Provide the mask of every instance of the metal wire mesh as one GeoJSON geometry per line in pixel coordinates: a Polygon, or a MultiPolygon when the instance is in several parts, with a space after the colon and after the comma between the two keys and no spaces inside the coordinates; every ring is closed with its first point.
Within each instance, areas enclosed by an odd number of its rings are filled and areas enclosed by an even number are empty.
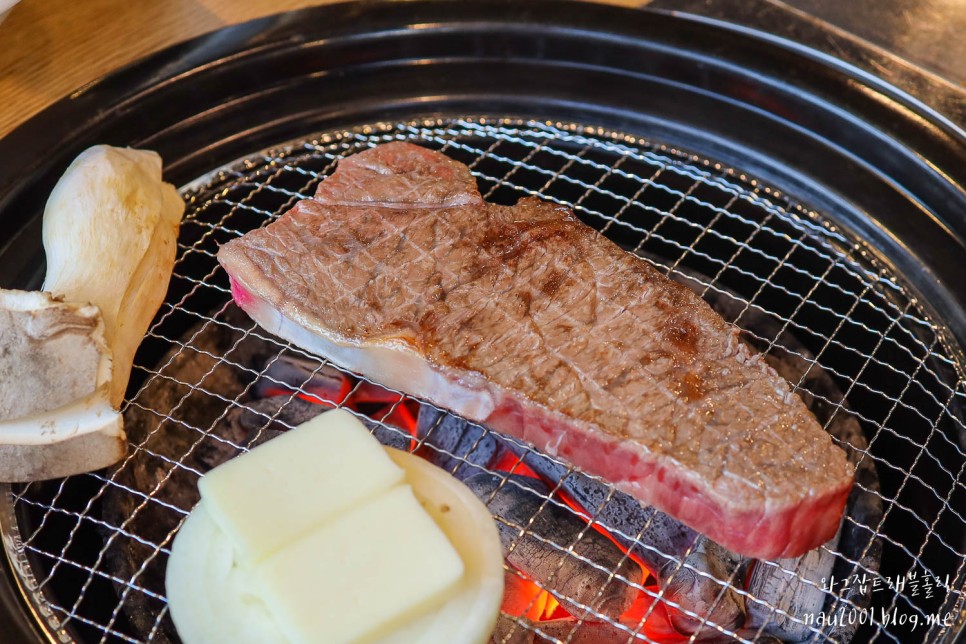
{"type": "MultiPolygon", "coordinates": [[[[6,492],[5,544],[16,565],[18,580],[52,634],[64,641],[164,641],[171,636],[161,572],[177,527],[192,507],[186,500],[173,501],[164,492],[177,478],[195,482],[214,451],[223,459],[250,447],[214,430],[232,409],[245,407],[250,385],[265,373],[243,357],[249,346],[272,347],[266,366],[283,353],[305,354],[233,314],[226,277],[213,258],[219,244],[273,219],[310,193],[341,157],[387,140],[412,140],[441,150],[470,166],[488,200],[509,204],[526,194],[572,206],[579,217],[631,251],[647,256],[669,275],[686,277],[703,295],[732,301],[738,326],[755,316],[767,316],[777,331],[766,335],[745,329],[767,351],[789,350],[835,379],[869,441],[861,456],[874,464],[880,485],[864,491],[882,500],[881,520],[869,526],[849,514],[845,520],[868,538],[859,554],[833,549],[837,571],[847,571],[847,584],[867,584],[871,607],[866,611],[837,579],[824,586],[826,614],[862,621],[858,637],[875,641],[939,640],[948,636],[963,599],[966,523],[963,362],[937,319],[867,247],[825,217],[751,177],[707,159],[619,133],[560,123],[464,119],[381,124],[326,134],[259,155],[203,177],[185,190],[188,205],[170,292],[138,355],[125,416],[151,419],[133,438],[129,459],[115,469],[54,482],[13,486],[6,492]],[[218,412],[201,423],[188,410],[201,398],[218,412]],[[241,383],[235,391],[219,391],[217,375],[228,370],[241,383]],[[232,341],[213,347],[201,338],[212,329],[222,329],[232,341]],[[881,568],[868,565],[867,551],[881,546],[881,568]],[[145,393],[158,387],[171,392],[161,405],[145,393]],[[790,334],[809,350],[806,354],[783,340],[790,334]],[[190,364],[191,380],[174,366],[190,364]],[[143,463],[151,463],[148,478],[138,474],[143,463]]],[[[564,630],[511,615],[501,641],[579,641],[578,626],[608,624],[613,641],[661,641],[662,636],[647,626],[653,614],[675,603],[649,583],[635,584],[642,597],[653,599],[633,623],[594,613],[564,630]]],[[[749,642],[766,633],[765,628],[735,630],[692,612],[700,623],[691,641],[721,634],[749,642]]],[[[776,618],[784,612],[771,598],[754,596],[743,587],[738,569],[717,584],[740,595],[747,606],[756,602],[776,618]]],[[[784,617],[805,625],[810,641],[828,641],[836,636],[813,617],[784,613],[784,617]]],[[[599,527],[617,532],[598,517],[594,508],[577,540],[599,527]]],[[[548,546],[577,559],[574,544],[544,540],[548,546]]],[[[575,511],[551,493],[540,506],[575,511]]],[[[804,378],[796,386],[821,399],[804,378]]],[[[532,522],[511,527],[529,537],[532,522]]],[[[679,560],[672,576],[688,566],[679,560]]],[[[824,401],[838,410],[841,400],[824,401]]]]}

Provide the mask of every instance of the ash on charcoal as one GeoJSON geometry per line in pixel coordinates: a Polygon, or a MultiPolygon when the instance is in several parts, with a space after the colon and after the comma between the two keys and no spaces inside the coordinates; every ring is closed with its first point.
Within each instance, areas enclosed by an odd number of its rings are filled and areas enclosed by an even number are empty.
{"type": "MultiPolygon", "coordinates": [[[[124,412],[125,428],[132,447],[131,456],[109,473],[117,484],[108,487],[104,499],[104,518],[109,525],[121,526],[136,539],[108,532],[107,564],[116,578],[134,581],[138,586],[163,598],[166,556],[148,543],[168,548],[175,530],[200,498],[197,489],[198,472],[205,472],[240,453],[251,436],[226,420],[227,402],[241,396],[251,384],[253,375],[213,356],[223,356],[239,365],[261,363],[279,351],[275,346],[239,331],[252,325],[230,306],[224,323],[200,322],[183,335],[187,348],[176,345],[158,361],[160,376],[150,379],[124,412]],[[152,495],[151,501],[128,489],[152,495]],[[164,410],[165,416],[152,410],[164,410]]],[[[165,603],[142,592],[128,592],[122,607],[134,627],[146,636],[165,607],[165,603]]],[[[166,613],[153,637],[153,642],[179,642],[172,622],[166,613]]],[[[118,585],[119,594],[127,591],[124,586],[118,585]]]]}

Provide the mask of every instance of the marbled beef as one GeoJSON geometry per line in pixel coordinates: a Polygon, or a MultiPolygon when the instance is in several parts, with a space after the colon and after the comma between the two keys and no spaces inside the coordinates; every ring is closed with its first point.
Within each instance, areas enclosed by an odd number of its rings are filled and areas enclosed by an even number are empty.
{"type": "Polygon", "coordinates": [[[391,143],[342,159],[335,173],[321,183],[314,199],[300,201],[277,221],[222,246],[217,257],[230,276],[235,301],[266,330],[385,385],[427,399],[458,414],[528,442],[614,484],[623,491],[662,510],[739,554],[761,558],[794,557],[829,540],[836,532],[852,482],[854,468],[783,379],[739,339],[738,333],[693,292],[661,275],[650,263],[626,252],[577,219],[568,208],[527,197],[511,208],[484,202],[467,167],[439,153],[406,143],[391,143]]]}

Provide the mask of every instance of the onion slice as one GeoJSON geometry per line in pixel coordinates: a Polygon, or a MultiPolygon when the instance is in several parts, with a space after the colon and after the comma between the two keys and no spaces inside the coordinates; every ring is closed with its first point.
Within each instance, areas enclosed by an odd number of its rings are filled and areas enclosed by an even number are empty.
{"type": "MultiPolygon", "coordinates": [[[[407,482],[424,508],[446,535],[464,561],[465,573],[459,585],[442,606],[413,620],[392,634],[379,640],[379,644],[412,644],[416,643],[481,644],[487,642],[495,625],[503,595],[504,574],[502,550],[495,524],[486,507],[459,481],[444,471],[420,458],[399,450],[385,448],[395,463],[405,470],[407,482]]],[[[216,524],[201,501],[186,519],[174,541],[167,568],[166,585],[170,612],[180,637],[187,644],[229,641],[240,644],[287,641],[252,584],[252,576],[228,537],[216,524]]],[[[326,641],[324,633],[320,633],[318,642],[326,641]]]]}

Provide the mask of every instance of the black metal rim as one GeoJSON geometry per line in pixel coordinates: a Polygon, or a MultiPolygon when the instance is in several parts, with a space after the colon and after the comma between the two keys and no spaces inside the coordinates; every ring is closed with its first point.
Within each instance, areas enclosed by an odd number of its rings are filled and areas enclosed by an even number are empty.
{"type": "MultiPolygon", "coordinates": [[[[0,227],[9,232],[0,243],[0,286],[37,287],[43,267],[39,219],[50,188],[76,153],[96,143],[150,147],[163,154],[168,179],[180,184],[248,153],[327,128],[395,118],[466,113],[572,120],[632,132],[716,158],[787,190],[862,236],[892,269],[904,275],[960,342],[966,344],[966,283],[958,277],[966,246],[966,137],[957,122],[926,107],[966,102],[954,89],[922,83],[929,91],[916,97],[827,55],[765,34],[694,16],[547,0],[530,2],[417,0],[408,2],[356,2],[305,9],[226,28],[155,54],[70,95],[0,140],[0,227]]],[[[25,633],[37,634],[25,613],[10,612],[25,633]]]]}
{"type": "MultiPolygon", "coordinates": [[[[311,8],[227,28],[163,51],[75,93],[35,117],[0,142],[0,221],[15,234],[0,252],[4,260],[0,283],[18,286],[37,280],[39,212],[54,180],[78,151],[97,142],[154,147],[166,158],[168,176],[177,183],[252,151],[332,125],[412,115],[470,112],[571,119],[623,129],[699,150],[807,196],[812,204],[852,227],[915,278],[917,287],[961,338],[966,337],[966,317],[958,303],[966,302],[966,288],[954,278],[966,237],[966,136],[960,128],[908,94],[821,53],[745,29],[692,17],[571,2],[416,2],[361,2],[311,8]]],[[[931,88],[933,102],[949,104],[950,97],[936,98],[942,87],[931,88]]]]}

